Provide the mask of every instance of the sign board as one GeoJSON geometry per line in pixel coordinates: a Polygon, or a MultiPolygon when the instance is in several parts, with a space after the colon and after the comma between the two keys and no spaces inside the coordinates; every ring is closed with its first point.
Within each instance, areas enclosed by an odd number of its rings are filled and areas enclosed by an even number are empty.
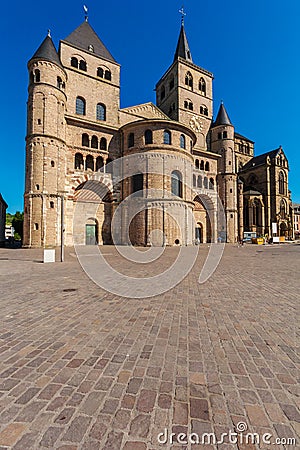
{"type": "Polygon", "coordinates": [[[273,243],[279,243],[279,237],[273,237],[273,243]]]}
{"type": "Polygon", "coordinates": [[[272,223],[272,232],[273,236],[275,234],[277,234],[277,223],[275,222],[276,223],[272,223]]]}

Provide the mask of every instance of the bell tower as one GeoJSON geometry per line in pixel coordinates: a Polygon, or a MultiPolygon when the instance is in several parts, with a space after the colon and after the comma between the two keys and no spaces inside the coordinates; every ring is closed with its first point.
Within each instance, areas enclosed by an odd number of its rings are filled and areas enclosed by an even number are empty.
{"type": "Polygon", "coordinates": [[[49,32],[38,49],[28,63],[29,78],[27,112],[26,161],[25,191],[24,200],[24,246],[31,247],[44,247],[48,245],[54,246],[59,244],[60,234],[60,192],[64,191],[66,170],[65,141],[66,126],[65,121],[66,96],[65,91],[67,80],[67,75],[61,63],[49,32]]]}
{"type": "Polygon", "coordinates": [[[172,64],[156,85],[156,102],[158,107],[167,115],[172,119],[184,124],[190,127],[197,132],[198,139],[195,148],[201,150],[207,150],[206,136],[210,128],[213,114],[212,84],[213,78],[212,74],[194,63],[186,34],[184,24],[184,15],[181,22],[181,27],[173,62],[172,64]]]}

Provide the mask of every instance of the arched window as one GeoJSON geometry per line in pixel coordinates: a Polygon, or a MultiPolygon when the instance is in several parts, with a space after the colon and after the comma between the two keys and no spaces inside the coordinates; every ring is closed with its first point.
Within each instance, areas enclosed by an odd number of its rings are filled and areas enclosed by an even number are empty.
{"type": "Polygon", "coordinates": [[[98,149],[98,140],[97,136],[93,135],[91,139],[91,147],[95,149],[98,149]]]}
{"type": "Polygon", "coordinates": [[[31,72],[31,78],[30,76],[31,80],[30,81],[34,83],[40,82],[40,71],[41,70],[38,69],[34,70],[34,72],[31,72]]]}
{"type": "Polygon", "coordinates": [[[87,66],[86,61],[82,60],[80,60],[79,65],[79,69],[83,71],[87,71],[87,66]]]}
{"type": "Polygon", "coordinates": [[[204,170],[204,162],[205,161],[201,160],[200,165],[200,170],[204,170]]]}
{"type": "Polygon", "coordinates": [[[153,135],[152,130],[146,130],[145,133],[144,137],[145,139],[145,145],[152,144],[153,142],[153,135]]]}
{"type": "Polygon", "coordinates": [[[180,172],[176,170],[171,173],[171,190],[172,194],[178,197],[181,197],[182,199],[182,176],[180,172]]]}
{"type": "Polygon", "coordinates": [[[286,215],[286,205],[284,200],[281,200],[280,207],[280,215],[281,219],[284,219],[286,215]]]}
{"type": "Polygon", "coordinates": [[[100,150],[105,150],[106,152],[107,148],[107,142],[106,138],[102,137],[100,141],[100,150]]]}
{"type": "Polygon", "coordinates": [[[129,133],[128,138],[128,148],[134,147],[134,133],[129,133]]]}
{"type": "Polygon", "coordinates": [[[172,74],[170,78],[169,85],[169,90],[171,91],[174,87],[175,84],[174,79],[174,75],[172,74]]]}
{"type": "Polygon", "coordinates": [[[86,156],[85,166],[85,170],[91,169],[90,170],[94,171],[94,160],[93,156],[89,155],[86,156]]]}
{"type": "Polygon", "coordinates": [[[104,162],[102,157],[100,156],[99,155],[96,159],[96,171],[100,170],[104,165],[104,162]]]}
{"type": "Polygon", "coordinates": [[[71,60],[71,66],[77,68],[78,68],[79,62],[78,64],[78,59],[76,57],[72,57],[71,60]]]}
{"type": "Polygon", "coordinates": [[[196,159],[195,164],[196,169],[199,169],[199,161],[200,160],[196,159]]]}
{"type": "Polygon", "coordinates": [[[205,165],[205,171],[209,171],[210,170],[209,163],[210,162],[206,162],[205,165]]]}
{"type": "Polygon", "coordinates": [[[171,132],[169,130],[165,130],[164,132],[163,139],[163,143],[169,145],[171,145],[171,132]]]}
{"type": "Polygon", "coordinates": [[[105,70],[104,78],[107,80],[111,81],[111,71],[109,70],[105,70]]]}
{"type": "Polygon", "coordinates": [[[283,172],[280,172],[279,175],[279,194],[280,194],[284,195],[285,193],[285,178],[283,172]]]}
{"type": "Polygon", "coordinates": [[[186,139],[184,135],[182,133],[180,136],[180,148],[185,149],[186,147],[186,139]]]}
{"type": "Polygon", "coordinates": [[[202,188],[202,177],[200,174],[197,179],[197,186],[198,188],[202,188]]]}
{"type": "Polygon", "coordinates": [[[206,95],[206,83],[203,77],[201,77],[199,81],[199,88],[200,92],[204,95],[206,95]]]}
{"type": "Polygon", "coordinates": [[[208,108],[206,107],[204,107],[204,115],[207,116],[208,116],[208,108]]]}
{"type": "Polygon", "coordinates": [[[223,139],[227,139],[228,136],[227,131],[223,131],[223,139]]]}
{"type": "Polygon", "coordinates": [[[57,87],[58,89],[62,89],[63,87],[63,83],[61,77],[58,76],[57,79],[57,87]]]}
{"type": "Polygon", "coordinates": [[[96,109],[96,116],[97,120],[104,121],[106,121],[106,106],[104,104],[100,103],[98,103],[96,109]]]}
{"type": "Polygon", "coordinates": [[[184,103],[184,108],[186,109],[193,110],[193,102],[190,100],[185,100],[184,103]]]}
{"type": "Polygon", "coordinates": [[[207,189],[208,189],[208,178],[206,177],[204,177],[204,188],[207,189]]]}
{"type": "Polygon", "coordinates": [[[101,78],[104,78],[104,72],[103,68],[99,67],[97,69],[97,76],[101,78]]]}
{"type": "Polygon", "coordinates": [[[83,155],[80,153],[76,153],[75,156],[75,166],[74,164],[75,170],[79,170],[83,169],[83,155]]]}
{"type": "Polygon", "coordinates": [[[142,196],[143,194],[143,174],[139,173],[138,174],[134,174],[132,177],[132,193],[139,193],[136,195],[142,196]]]}
{"type": "Polygon", "coordinates": [[[84,133],[82,136],[82,146],[87,147],[89,147],[89,138],[88,134],[84,133]]]}
{"type": "Polygon", "coordinates": [[[210,178],[209,183],[209,188],[213,190],[214,188],[214,179],[212,178],[210,178]]]}
{"type": "Polygon", "coordinates": [[[196,183],[197,181],[195,173],[193,176],[193,186],[196,187],[196,183]]]}
{"type": "Polygon", "coordinates": [[[86,113],[86,104],[85,99],[81,97],[77,97],[76,100],[76,114],[83,115],[87,114],[86,113]]]}
{"type": "Polygon", "coordinates": [[[193,78],[191,73],[189,72],[187,72],[185,78],[185,85],[192,89],[193,89],[193,78]]]}
{"type": "Polygon", "coordinates": [[[160,98],[162,101],[165,97],[165,87],[164,84],[161,88],[160,94],[160,98]]]}

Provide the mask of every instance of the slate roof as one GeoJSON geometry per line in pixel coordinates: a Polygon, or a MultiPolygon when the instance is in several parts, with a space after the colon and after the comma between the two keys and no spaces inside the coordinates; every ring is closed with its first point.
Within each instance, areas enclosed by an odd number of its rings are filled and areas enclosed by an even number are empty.
{"type": "Polygon", "coordinates": [[[235,137],[240,139],[245,140],[254,144],[254,141],[253,141],[246,137],[236,132],[234,134],[235,137]]]}
{"type": "Polygon", "coordinates": [[[279,148],[265,153],[252,158],[249,162],[244,165],[242,171],[246,170],[265,164],[267,156],[268,158],[269,156],[271,160],[272,159],[276,157],[280,150],[282,150],[282,148],[280,146],[279,148]]]}
{"type": "Polygon", "coordinates": [[[212,128],[217,126],[224,125],[232,125],[232,124],[229,117],[224,105],[222,101],[218,112],[217,117],[215,121],[212,125],[212,128]]]}
{"type": "Polygon", "coordinates": [[[48,34],[40,46],[34,54],[31,59],[41,59],[55,63],[59,66],[62,67],[62,65],[60,59],[53,42],[50,36],[48,34]]]}
{"type": "Polygon", "coordinates": [[[176,50],[174,57],[174,61],[175,61],[180,57],[188,61],[193,63],[192,57],[189,46],[184,27],[182,23],[176,50]]]}
{"type": "Polygon", "coordinates": [[[111,54],[100,39],[89,23],[85,20],[81,25],[74,30],[71,34],[64,39],[64,42],[71,44],[79,49],[89,52],[89,48],[92,44],[94,50],[93,54],[102,57],[107,60],[114,62],[116,62],[111,54]]]}

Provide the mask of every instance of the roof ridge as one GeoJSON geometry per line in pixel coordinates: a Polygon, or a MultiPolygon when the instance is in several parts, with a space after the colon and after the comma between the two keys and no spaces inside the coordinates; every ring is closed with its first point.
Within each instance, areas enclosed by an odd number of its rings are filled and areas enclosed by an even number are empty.
{"type": "Polygon", "coordinates": [[[116,62],[116,61],[111,54],[97,34],[88,21],[84,21],[72,32],[62,41],[73,45],[79,49],[89,53],[94,54],[112,62],[116,62]]]}

